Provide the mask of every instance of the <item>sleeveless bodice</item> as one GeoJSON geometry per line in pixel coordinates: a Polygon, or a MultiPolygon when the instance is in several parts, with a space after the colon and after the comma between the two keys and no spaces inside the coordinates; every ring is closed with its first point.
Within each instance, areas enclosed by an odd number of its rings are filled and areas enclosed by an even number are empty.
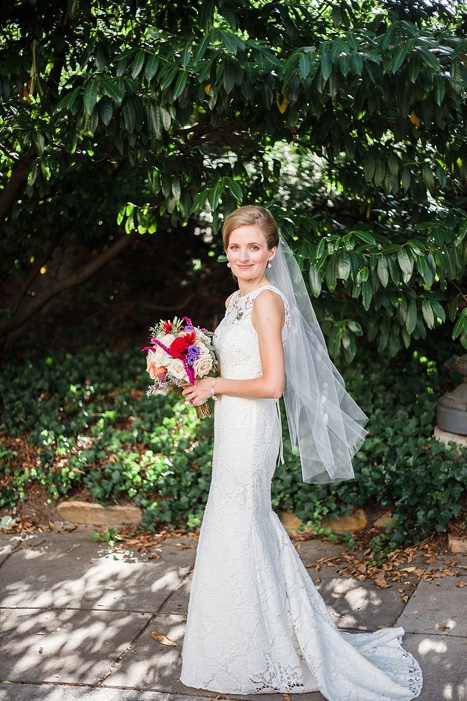
{"type": "Polygon", "coordinates": [[[259,294],[265,290],[271,290],[280,296],[284,303],[285,319],[282,331],[282,341],[286,340],[290,324],[290,313],[287,301],[282,293],[275,286],[268,285],[259,288],[241,297],[239,291],[235,292],[231,298],[224,318],[217,328],[213,339],[213,343],[219,358],[222,376],[231,379],[249,379],[261,376],[262,372],[257,334],[252,324],[251,317],[255,300],[259,294]]]}

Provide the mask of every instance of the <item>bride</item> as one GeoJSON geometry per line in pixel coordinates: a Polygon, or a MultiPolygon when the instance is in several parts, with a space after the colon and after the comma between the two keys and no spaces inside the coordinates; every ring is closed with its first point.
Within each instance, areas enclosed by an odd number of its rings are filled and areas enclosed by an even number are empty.
{"type": "Polygon", "coordinates": [[[226,301],[226,313],[213,338],[221,368],[221,377],[197,380],[193,386],[185,386],[183,392],[187,400],[196,406],[212,396],[216,399],[212,483],[201,530],[191,592],[183,652],[182,681],[186,686],[232,694],[321,692],[328,701],[407,701],[418,696],[422,685],[421,667],[400,645],[403,629],[381,629],[374,633],[340,633],[270,504],[270,486],[278,456],[282,451],[279,397],[284,397],[292,445],[300,457],[305,482],[326,482],[353,477],[351,458],[364,439],[366,417],[345,391],[343,380],[331,362],[298,267],[286,243],[279,237],[276,222],[267,209],[249,205],[232,212],[224,221],[223,240],[228,262],[240,288],[226,301]]]}

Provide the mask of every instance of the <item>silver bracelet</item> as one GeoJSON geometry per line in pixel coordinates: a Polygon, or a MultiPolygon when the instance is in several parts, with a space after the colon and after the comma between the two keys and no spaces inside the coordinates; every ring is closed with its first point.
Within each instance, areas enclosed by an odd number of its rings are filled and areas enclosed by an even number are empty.
{"type": "Polygon", "coordinates": [[[210,392],[213,400],[217,400],[218,398],[215,392],[215,387],[217,378],[213,378],[211,384],[210,392]]]}

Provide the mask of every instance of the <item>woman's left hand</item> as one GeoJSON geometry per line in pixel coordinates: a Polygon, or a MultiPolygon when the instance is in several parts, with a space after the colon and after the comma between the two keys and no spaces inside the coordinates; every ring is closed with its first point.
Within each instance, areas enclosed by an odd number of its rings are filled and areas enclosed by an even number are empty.
{"type": "Polygon", "coordinates": [[[184,384],[182,393],[190,404],[197,406],[202,404],[211,397],[211,388],[212,378],[196,379],[194,385],[188,384],[184,384]]]}

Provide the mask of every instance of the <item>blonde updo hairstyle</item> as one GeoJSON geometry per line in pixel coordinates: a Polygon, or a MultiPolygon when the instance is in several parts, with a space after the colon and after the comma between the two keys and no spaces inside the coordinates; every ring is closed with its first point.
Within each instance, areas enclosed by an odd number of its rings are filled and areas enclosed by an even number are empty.
{"type": "Polygon", "coordinates": [[[224,249],[227,250],[231,233],[236,229],[245,226],[258,226],[264,235],[269,250],[279,245],[279,236],[277,224],[273,216],[267,209],[258,206],[248,205],[243,206],[232,212],[226,217],[222,230],[222,234],[224,249]]]}

